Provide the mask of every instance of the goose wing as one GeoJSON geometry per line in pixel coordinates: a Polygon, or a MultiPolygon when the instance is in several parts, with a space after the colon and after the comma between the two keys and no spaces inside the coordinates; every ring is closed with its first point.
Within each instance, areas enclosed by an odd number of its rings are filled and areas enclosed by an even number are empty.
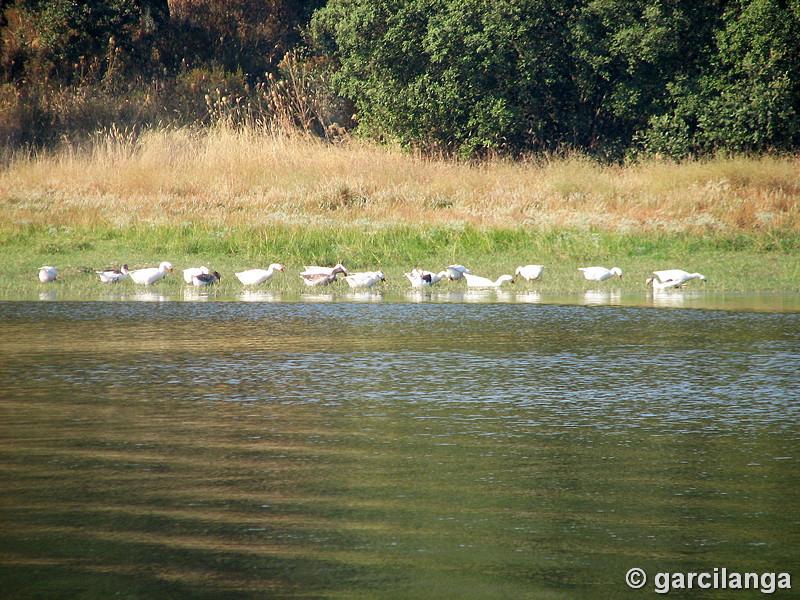
{"type": "Polygon", "coordinates": [[[468,273],[463,273],[462,275],[466,279],[468,287],[490,287],[495,285],[495,282],[485,277],[473,275],[468,273]]]}
{"type": "Polygon", "coordinates": [[[653,271],[653,274],[663,283],[684,281],[690,278],[690,274],[684,270],[676,269],[666,269],[668,270],[653,271]]]}

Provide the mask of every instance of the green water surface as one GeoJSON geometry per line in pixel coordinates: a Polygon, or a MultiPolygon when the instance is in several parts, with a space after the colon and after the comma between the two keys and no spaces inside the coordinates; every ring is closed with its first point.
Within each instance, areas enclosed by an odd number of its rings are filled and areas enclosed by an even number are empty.
{"type": "MultiPolygon", "coordinates": [[[[0,595],[7,599],[211,598],[542,599],[653,598],[658,573],[725,572],[785,573],[800,587],[800,496],[799,407],[800,312],[725,303],[692,310],[691,295],[681,305],[581,297],[558,303],[500,297],[355,301],[288,302],[279,297],[252,296],[253,302],[138,302],[127,299],[0,303],[0,595]],[[644,589],[630,589],[624,576],[636,566],[649,575],[644,589]]],[[[670,591],[670,598],[759,598],[762,590],[695,589],[670,591]]],[[[777,590],[767,598],[795,598],[796,590],[777,590]]]]}

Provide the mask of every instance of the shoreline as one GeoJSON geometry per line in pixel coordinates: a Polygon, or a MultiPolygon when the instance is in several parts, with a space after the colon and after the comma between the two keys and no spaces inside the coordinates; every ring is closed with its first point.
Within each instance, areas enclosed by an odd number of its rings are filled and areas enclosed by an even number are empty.
{"type": "MultiPolygon", "coordinates": [[[[60,285],[69,295],[84,289],[93,294],[110,288],[101,283],[93,271],[127,264],[131,270],[170,261],[177,271],[151,288],[174,294],[185,286],[180,270],[205,264],[223,275],[217,287],[229,295],[245,287],[234,277],[234,272],[281,262],[286,270],[258,288],[293,294],[307,289],[298,274],[306,264],[332,265],[342,261],[350,271],[383,270],[388,281],[380,287],[390,293],[403,293],[411,286],[403,275],[416,267],[436,272],[453,263],[466,265],[476,274],[496,278],[526,264],[545,264],[543,278],[523,286],[546,294],[581,293],[591,289],[614,290],[624,293],[648,290],[644,282],[654,269],[678,268],[705,274],[707,282],[692,282],[687,288],[714,292],[769,293],[800,293],[800,254],[790,237],[784,250],[773,236],[722,236],[619,234],[566,230],[544,232],[529,230],[416,228],[405,226],[366,233],[357,228],[327,229],[291,227],[220,229],[207,226],[164,227],[142,226],[132,229],[68,227],[54,228],[0,228],[0,295],[39,291],[38,268],[46,264],[60,268],[60,285]],[[577,268],[596,265],[621,268],[624,276],[596,284],[583,279],[577,268]]],[[[129,281],[115,286],[138,287],[129,281]]]]}
{"type": "MultiPolygon", "coordinates": [[[[159,129],[127,135],[118,131],[98,134],[82,147],[67,146],[46,154],[12,156],[0,169],[0,289],[27,289],[38,268],[48,263],[91,276],[79,280],[90,285],[94,270],[127,263],[131,269],[171,261],[177,269],[205,264],[223,273],[222,287],[237,284],[233,272],[280,262],[293,274],[308,264],[332,265],[342,261],[352,271],[383,269],[393,291],[407,287],[403,273],[419,267],[437,272],[452,263],[468,265],[474,273],[494,278],[526,264],[544,264],[543,292],[573,292],[587,289],[576,268],[583,266],[621,267],[626,277],[612,285],[625,292],[640,289],[652,270],[678,268],[707,275],[709,291],[800,292],[800,157],[730,157],[683,163],[652,161],[627,165],[600,164],[580,156],[541,157],[518,161],[492,160],[480,163],[425,157],[355,140],[332,145],[304,136],[284,136],[256,129],[210,128],[159,129]]],[[[286,292],[304,287],[295,275],[272,283],[286,292]]]]}
{"type": "Polygon", "coordinates": [[[500,289],[477,289],[445,284],[422,290],[408,287],[401,290],[379,286],[369,289],[352,289],[342,282],[328,287],[286,291],[265,285],[256,287],[224,287],[198,288],[191,286],[147,286],[125,285],[105,286],[101,290],[85,285],[80,288],[55,284],[42,284],[36,289],[0,291],[0,306],[7,303],[50,302],[105,303],[181,303],[190,302],[232,304],[291,304],[300,303],[323,304],[412,304],[453,305],[495,304],[561,307],[656,309],[712,310],[748,313],[800,314],[800,292],[727,292],[709,291],[698,286],[676,290],[658,291],[651,290],[625,291],[612,287],[598,287],[572,292],[547,292],[523,281],[500,289]]]}

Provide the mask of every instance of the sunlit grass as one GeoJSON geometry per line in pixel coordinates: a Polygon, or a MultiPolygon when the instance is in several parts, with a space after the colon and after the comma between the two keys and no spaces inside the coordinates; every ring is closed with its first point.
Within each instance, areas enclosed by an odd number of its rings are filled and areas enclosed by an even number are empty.
{"type": "MultiPolygon", "coordinates": [[[[365,231],[356,227],[278,225],[269,227],[220,228],[207,224],[174,226],[134,225],[126,229],[115,227],[26,227],[0,232],[0,293],[54,289],[76,294],[126,290],[135,287],[130,281],[113,287],[101,284],[93,270],[127,263],[131,269],[157,265],[161,260],[171,260],[177,272],[149,289],[175,293],[186,287],[179,270],[204,264],[220,272],[223,278],[217,289],[226,294],[244,289],[234,275],[237,271],[281,262],[286,272],[277,274],[260,289],[296,293],[308,291],[298,275],[306,264],[332,265],[342,260],[353,271],[382,269],[388,281],[378,287],[394,293],[410,289],[404,274],[415,267],[437,271],[453,263],[467,264],[475,273],[493,278],[505,273],[513,274],[517,266],[532,263],[547,266],[541,281],[529,283],[519,281],[514,290],[530,289],[546,292],[576,292],[595,286],[583,280],[576,268],[591,265],[619,266],[625,273],[624,278],[607,282],[601,287],[625,291],[645,291],[644,281],[653,269],[681,268],[706,274],[708,281],[697,288],[712,291],[800,292],[800,265],[796,251],[798,236],[775,238],[762,235],[723,237],[671,234],[592,232],[578,230],[538,231],[522,228],[513,229],[400,225],[365,231]],[[61,281],[50,287],[37,281],[37,269],[45,263],[58,267],[61,281]]],[[[463,283],[446,283],[443,289],[462,290],[463,283]]],[[[343,284],[322,290],[328,292],[349,290],[343,284]]]]}
{"type": "Polygon", "coordinates": [[[365,230],[395,224],[587,229],[616,232],[647,231],[722,233],[745,231],[798,231],[798,199],[800,195],[800,158],[722,158],[681,164],[653,161],[624,166],[604,165],[582,157],[472,163],[422,157],[390,148],[354,141],[334,145],[301,135],[278,135],[253,129],[214,128],[206,129],[159,129],[136,135],[115,130],[96,135],[92,143],[81,147],[64,146],[59,152],[13,158],[0,173],[0,198],[4,220],[8,223],[103,225],[210,223],[223,227],[282,224],[310,226],[363,223],[365,230]]]}
{"type": "MultiPolygon", "coordinates": [[[[303,290],[297,272],[306,264],[333,264],[343,260],[352,270],[381,269],[390,276],[389,289],[407,288],[403,273],[415,267],[437,270],[455,262],[469,265],[475,272],[493,277],[526,263],[547,264],[544,280],[535,284],[546,290],[583,289],[575,268],[595,264],[620,267],[632,276],[615,285],[638,290],[649,270],[678,267],[708,274],[708,289],[796,291],[798,287],[800,161],[797,157],[723,158],[679,164],[655,160],[622,166],[601,164],[580,156],[472,163],[421,156],[353,140],[334,145],[301,135],[280,135],[266,131],[218,127],[206,129],[159,129],[136,134],[114,129],[95,136],[90,144],[64,147],[55,152],[12,157],[0,171],[0,288],[35,286],[35,268],[53,263],[74,274],[73,281],[94,281],[93,269],[127,262],[132,269],[170,259],[177,268],[209,264],[224,273],[223,286],[235,285],[234,271],[281,261],[289,273],[268,284],[279,289],[303,290]]],[[[179,276],[162,285],[179,286],[179,276]]]]}

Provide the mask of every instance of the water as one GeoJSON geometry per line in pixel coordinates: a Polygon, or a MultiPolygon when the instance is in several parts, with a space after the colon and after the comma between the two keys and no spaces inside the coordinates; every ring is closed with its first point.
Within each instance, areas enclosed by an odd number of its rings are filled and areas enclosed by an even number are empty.
{"type": "MultiPolygon", "coordinates": [[[[0,587],[3,598],[379,598],[383,599],[652,598],[658,573],[788,573],[795,591],[800,584],[800,454],[798,450],[800,313],[746,306],[747,310],[695,310],[628,305],[624,301],[541,303],[499,297],[414,302],[364,296],[378,302],[282,301],[262,295],[245,302],[172,302],[96,301],[0,303],[0,516],[0,587]],[[643,590],[630,590],[624,576],[635,566],[650,576],[643,590]]],[[[678,598],[763,598],[762,591],[694,589],[671,591],[678,598]]],[[[769,597],[796,598],[791,590],[778,590],[769,597]]]]}

